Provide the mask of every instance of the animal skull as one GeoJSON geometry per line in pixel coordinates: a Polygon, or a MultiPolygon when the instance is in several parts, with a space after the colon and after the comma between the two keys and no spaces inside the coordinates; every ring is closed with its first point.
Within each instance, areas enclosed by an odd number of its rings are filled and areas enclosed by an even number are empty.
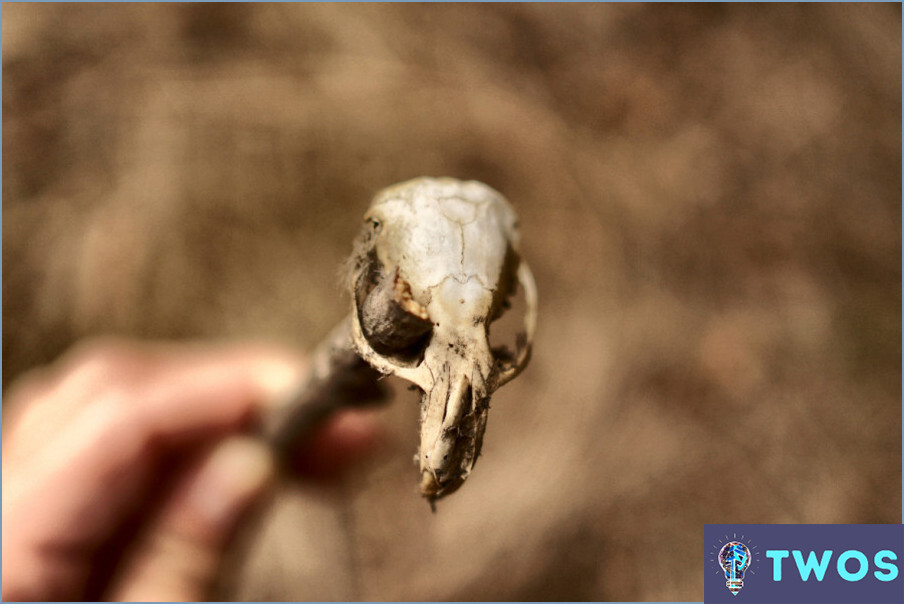
{"type": "Polygon", "coordinates": [[[422,495],[433,501],[456,490],[468,476],[480,451],[492,392],[518,375],[528,362],[536,317],[536,288],[529,268],[518,256],[517,217],[502,195],[480,182],[449,179],[419,178],[385,189],[373,199],[350,262],[352,298],[352,339],[358,354],[380,372],[396,375],[415,384],[421,392],[419,463],[422,495]],[[508,308],[507,298],[514,293],[517,281],[523,286],[527,306],[523,333],[519,335],[515,352],[489,346],[489,325],[508,308]]]}

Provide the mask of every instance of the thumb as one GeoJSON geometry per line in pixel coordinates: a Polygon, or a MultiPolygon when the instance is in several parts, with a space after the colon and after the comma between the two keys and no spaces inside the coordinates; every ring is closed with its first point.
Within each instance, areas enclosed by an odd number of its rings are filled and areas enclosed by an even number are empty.
{"type": "Polygon", "coordinates": [[[115,601],[197,601],[205,599],[216,576],[224,554],[225,547],[244,513],[266,491],[274,476],[274,465],[271,453],[262,443],[248,437],[231,437],[218,445],[204,457],[197,468],[179,485],[166,502],[134,556],[125,567],[116,588],[109,595],[115,601]]]}

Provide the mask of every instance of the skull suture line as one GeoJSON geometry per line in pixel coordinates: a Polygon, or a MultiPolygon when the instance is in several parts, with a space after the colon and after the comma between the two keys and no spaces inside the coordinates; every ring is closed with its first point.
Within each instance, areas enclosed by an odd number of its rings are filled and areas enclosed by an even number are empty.
{"type": "Polygon", "coordinates": [[[383,190],[373,200],[350,262],[350,284],[353,300],[352,341],[358,354],[378,371],[406,379],[421,389],[420,442],[418,458],[421,474],[421,491],[431,502],[456,490],[468,476],[480,451],[492,392],[518,375],[528,362],[536,317],[536,290],[531,272],[518,253],[517,217],[508,202],[498,193],[480,182],[443,179],[419,178],[383,190]],[[519,335],[515,351],[489,347],[489,324],[504,313],[518,282],[523,288],[527,305],[523,333],[519,335]]]}

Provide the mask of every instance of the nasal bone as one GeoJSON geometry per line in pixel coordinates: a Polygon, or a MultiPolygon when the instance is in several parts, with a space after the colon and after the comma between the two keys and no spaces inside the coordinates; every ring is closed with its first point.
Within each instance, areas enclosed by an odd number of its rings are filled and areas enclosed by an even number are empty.
{"type": "Polygon", "coordinates": [[[435,435],[433,444],[428,448],[426,460],[434,473],[438,474],[437,478],[441,478],[448,465],[454,462],[453,456],[458,435],[458,427],[462,418],[468,411],[472,404],[472,394],[469,376],[464,373],[452,373],[449,378],[448,385],[448,395],[445,406],[445,412],[440,428],[435,435]]]}

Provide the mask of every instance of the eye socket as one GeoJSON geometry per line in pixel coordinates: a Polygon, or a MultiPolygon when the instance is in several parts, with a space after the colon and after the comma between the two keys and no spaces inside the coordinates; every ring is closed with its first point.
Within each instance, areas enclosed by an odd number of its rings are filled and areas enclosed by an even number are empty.
{"type": "Polygon", "coordinates": [[[376,352],[406,364],[417,364],[420,360],[432,334],[432,323],[421,308],[419,313],[412,301],[400,296],[398,273],[385,273],[374,256],[367,276],[359,281],[356,296],[358,303],[358,317],[364,336],[376,352]]]}
{"type": "Polygon", "coordinates": [[[355,275],[352,282],[359,323],[365,338],[377,353],[392,358],[399,363],[413,366],[420,362],[431,337],[433,325],[423,308],[412,298],[410,287],[399,275],[397,270],[387,270],[380,261],[376,252],[376,239],[383,227],[383,221],[375,215],[367,215],[364,219],[362,230],[356,243],[358,251],[355,275]]]}

